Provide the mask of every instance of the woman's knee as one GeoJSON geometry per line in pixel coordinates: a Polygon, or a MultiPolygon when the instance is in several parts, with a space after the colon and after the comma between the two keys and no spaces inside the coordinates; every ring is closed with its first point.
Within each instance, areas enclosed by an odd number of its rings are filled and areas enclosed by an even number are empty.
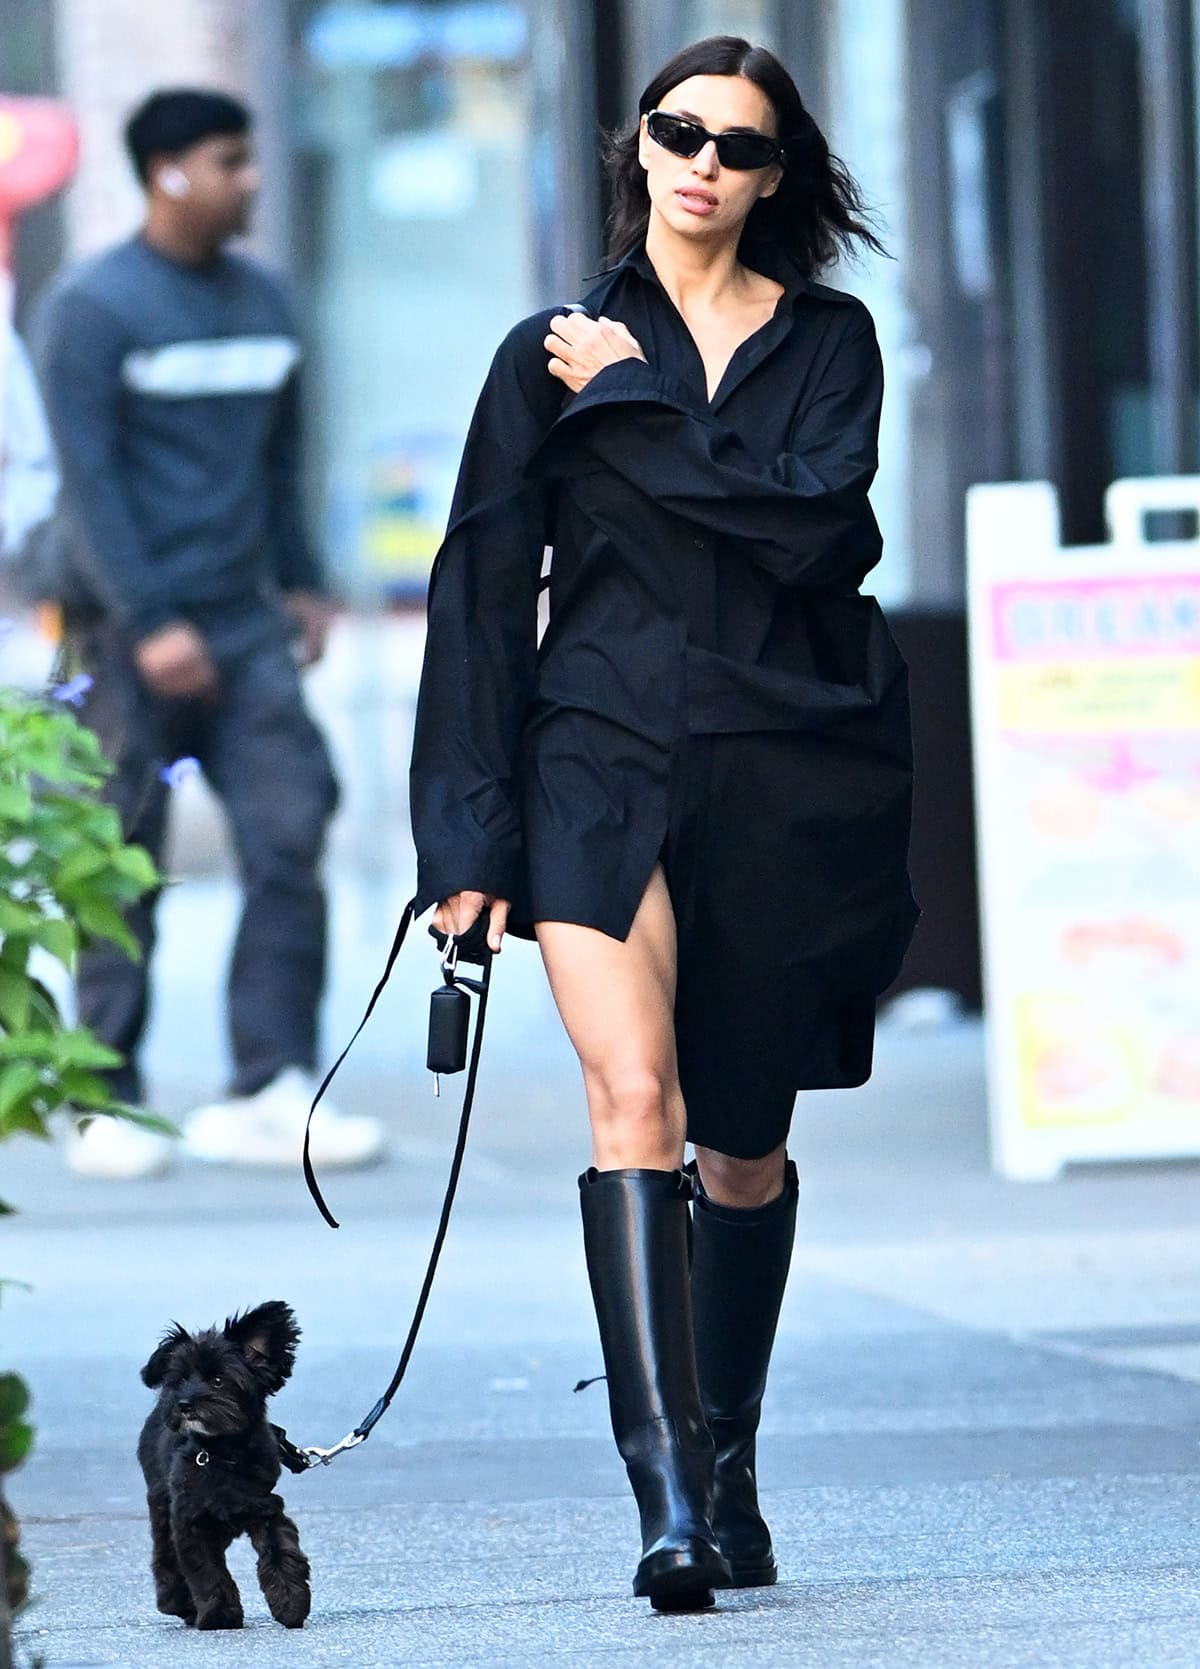
{"type": "Polygon", "coordinates": [[[660,1132],[681,1133],[685,1117],[675,1075],[648,1065],[639,1064],[617,1067],[607,1064],[583,1069],[589,1109],[594,1124],[652,1135],[660,1132]]]}
{"type": "Polygon", "coordinates": [[[742,1159],[709,1148],[697,1147],[695,1151],[701,1182],[705,1192],[715,1203],[743,1209],[752,1209],[769,1203],[777,1197],[783,1189],[786,1146],[782,1145],[761,1158],[742,1159]]]}

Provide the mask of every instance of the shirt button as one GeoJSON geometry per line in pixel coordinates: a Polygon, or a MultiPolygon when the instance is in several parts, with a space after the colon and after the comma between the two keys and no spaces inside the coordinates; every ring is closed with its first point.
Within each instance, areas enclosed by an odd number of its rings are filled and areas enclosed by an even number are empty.
{"type": "Polygon", "coordinates": [[[695,547],[702,550],[705,546],[706,541],[701,537],[697,537],[693,539],[695,547]]]}

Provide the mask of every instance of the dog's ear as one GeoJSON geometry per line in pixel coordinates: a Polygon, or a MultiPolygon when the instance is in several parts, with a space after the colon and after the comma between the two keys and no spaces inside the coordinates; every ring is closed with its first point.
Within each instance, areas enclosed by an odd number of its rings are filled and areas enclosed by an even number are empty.
{"type": "Polygon", "coordinates": [[[300,1332],[293,1311],[285,1302],[275,1300],[267,1302],[241,1315],[229,1318],[225,1324],[224,1332],[242,1351],[251,1367],[270,1392],[277,1391],[292,1373],[300,1332]]]}
{"type": "Polygon", "coordinates": [[[179,1323],[172,1323],[171,1327],[162,1337],[159,1344],[140,1372],[144,1385],[150,1388],[157,1388],[162,1382],[172,1355],[179,1345],[190,1336],[179,1323]]]}

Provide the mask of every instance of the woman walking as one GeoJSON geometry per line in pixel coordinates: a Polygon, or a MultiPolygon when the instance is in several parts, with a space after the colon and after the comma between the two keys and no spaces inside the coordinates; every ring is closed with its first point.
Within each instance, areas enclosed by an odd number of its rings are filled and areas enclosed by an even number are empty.
{"type": "Polygon", "coordinates": [[[777,1564],[755,1494],[755,1433],[794,1236],[798,1179],[785,1148],[796,1090],[859,1085],[870,1073],[876,996],[896,975],[916,917],[907,878],[910,753],[905,671],[875,602],[857,591],[882,549],[867,494],[875,469],[882,376],[871,318],[858,300],[819,285],[813,276],[856,239],[876,248],[852,181],[829,151],[784,67],[766,50],[718,36],[681,51],[645,89],[636,130],[610,147],[612,265],[578,311],[544,311],[516,326],[499,348],[470,428],[449,526],[435,565],[411,775],[420,909],[436,902],[435,924],[460,934],[486,910],[493,950],[507,931],[537,937],[557,1005],[583,1069],[595,1160],[580,1181],[585,1247],[607,1373],[613,1428],[640,1509],[643,1549],[633,1588],[662,1610],[704,1607],[715,1588],[773,1583],[777,1564]],[[553,546],[549,623],[538,647],[536,609],[545,546],[553,546]]]}

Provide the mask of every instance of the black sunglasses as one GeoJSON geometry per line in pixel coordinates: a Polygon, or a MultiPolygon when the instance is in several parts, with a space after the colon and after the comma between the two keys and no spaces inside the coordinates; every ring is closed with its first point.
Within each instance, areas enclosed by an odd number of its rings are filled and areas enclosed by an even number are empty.
{"type": "Polygon", "coordinates": [[[722,166],[737,171],[755,170],[783,160],[783,150],[779,142],[767,135],[755,132],[726,131],[714,134],[697,122],[656,108],[646,115],[647,132],[654,141],[673,154],[687,158],[695,157],[708,141],[715,142],[718,160],[722,166]]]}

